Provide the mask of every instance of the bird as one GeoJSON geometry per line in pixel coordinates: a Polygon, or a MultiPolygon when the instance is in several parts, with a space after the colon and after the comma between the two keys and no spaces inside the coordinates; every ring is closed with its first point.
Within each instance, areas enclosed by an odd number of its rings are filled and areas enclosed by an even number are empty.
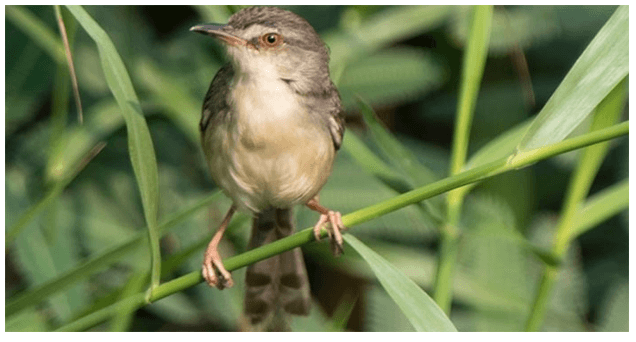
{"type": "MultiPolygon", "coordinates": [[[[252,249],[290,235],[294,232],[292,209],[299,204],[321,214],[312,231],[318,241],[323,228],[327,230],[332,251],[337,256],[343,252],[342,232],[345,228],[340,212],[328,209],[319,203],[319,194],[332,172],[335,157],[342,144],[345,126],[343,109],[339,93],[329,74],[329,49],[309,22],[295,13],[275,7],[247,7],[233,14],[227,24],[207,24],[194,26],[189,30],[210,36],[220,41],[226,50],[230,62],[218,70],[212,81],[203,103],[200,125],[202,147],[213,180],[233,202],[205,251],[201,273],[208,285],[222,289],[234,286],[232,276],[225,268],[218,250],[218,245],[234,213],[239,210],[253,214],[252,232],[248,248],[252,249]]],[[[265,324],[277,312],[298,315],[309,315],[311,297],[307,273],[300,247],[248,266],[246,273],[244,313],[251,324],[265,324]]]]}

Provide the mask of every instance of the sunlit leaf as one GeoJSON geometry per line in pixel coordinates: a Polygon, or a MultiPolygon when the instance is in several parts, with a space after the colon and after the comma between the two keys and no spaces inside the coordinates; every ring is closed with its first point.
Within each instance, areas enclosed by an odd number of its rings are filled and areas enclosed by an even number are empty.
{"type": "Polygon", "coordinates": [[[562,140],[586,118],[592,111],[607,95],[629,73],[629,40],[628,29],[629,15],[627,6],[620,6],[583,52],[536,118],[517,148],[523,151],[547,145],[562,140]]]}

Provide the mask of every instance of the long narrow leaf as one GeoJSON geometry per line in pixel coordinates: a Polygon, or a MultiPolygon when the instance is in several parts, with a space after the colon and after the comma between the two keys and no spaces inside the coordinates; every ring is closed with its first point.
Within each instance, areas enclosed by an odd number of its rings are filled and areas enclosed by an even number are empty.
{"type": "Polygon", "coordinates": [[[624,210],[628,209],[629,203],[629,180],[627,179],[606,189],[590,197],[582,207],[578,210],[572,225],[572,230],[570,240],[574,239],[582,234],[595,227],[600,223],[624,210]]]}
{"type": "Polygon", "coordinates": [[[414,282],[379,255],[365,245],[352,235],[346,235],[344,240],[361,255],[373,270],[376,276],[382,285],[417,331],[458,331],[439,306],[414,282]]]}
{"type": "Polygon", "coordinates": [[[518,150],[527,150],[557,142],[563,139],[578,126],[620,81],[626,77],[629,71],[629,11],[628,6],[620,6],[599,32],[581,55],[544,107],[518,146],[518,150]]]}
{"type": "Polygon", "coordinates": [[[81,6],[68,6],[69,11],[73,14],[97,45],[103,70],[105,74],[107,83],[119,106],[126,123],[128,135],[128,145],[130,157],[139,188],[143,206],[144,214],[148,227],[152,257],[151,288],[158,285],[161,267],[160,261],[159,237],[157,231],[157,218],[159,194],[157,164],[152,139],[138,100],[128,73],[114,45],[106,33],[81,6]]]}

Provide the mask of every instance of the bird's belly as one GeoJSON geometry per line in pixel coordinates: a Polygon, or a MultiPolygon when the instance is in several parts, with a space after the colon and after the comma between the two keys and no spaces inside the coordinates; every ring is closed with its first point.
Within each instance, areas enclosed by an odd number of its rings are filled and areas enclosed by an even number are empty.
{"type": "Polygon", "coordinates": [[[247,143],[240,138],[236,139],[228,138],[226,142],[235,141],[234,147],[227,144],[211,149],[210,166],[214,180],[240,206],[256,213],[269,207],[288,208],[294,205],[305,203],[317,194],[325,183],[331,171],[335,153],[330,140],[326,139],[324,134],[314,134],[307,136],[300,134],[284,134],[283,130],[271,130],[272,137],[255,145],[252,138],[247,143]]]}
{"type": "Polygon", "coordinates": [[[314,120],[312,116],[302,112],[299,106],[293,104],[294,99],[271,93],[276,97],[260,96],[235,104],[235,121],[214,128],[213,138],[208,140],[206,151],[212,175],[218,185],[241,207],[257,212],[269,207],[286,208],[306,202],[317,194],[325,183],[331,171],[335,152],[328,129],[314,120]],[[277,103],[266,103],[273,98],[277,99],[277,103]]]}

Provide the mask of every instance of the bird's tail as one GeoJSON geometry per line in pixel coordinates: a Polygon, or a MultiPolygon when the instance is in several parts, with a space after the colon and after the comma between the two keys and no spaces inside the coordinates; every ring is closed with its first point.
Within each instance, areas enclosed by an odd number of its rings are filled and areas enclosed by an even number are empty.
{"type": "MultiPolygon", "coordinates": [[[[272,322],[273,318],[278,321],[283,312],[296,315],[308,315],[310,307],[310,292],[306,269],[300,247],[248,266],[246,273],[245,315],[252,327],[261,330],[281,330],[281,322],[272,322]]],[[[294,232],[294,227],[291,209],[275,209],[271,208],[260,213],[254,218],[249,250],[290,235],[294,232]]]]}

